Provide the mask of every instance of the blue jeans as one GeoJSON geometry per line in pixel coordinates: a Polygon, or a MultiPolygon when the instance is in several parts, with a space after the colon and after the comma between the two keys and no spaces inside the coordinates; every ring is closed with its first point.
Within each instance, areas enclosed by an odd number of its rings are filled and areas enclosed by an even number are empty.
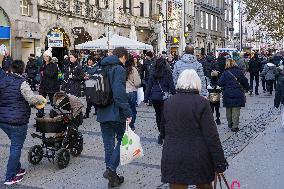
{"type": "Polygon", "coordinates": [[[132,113],[132,120],[129,126],[131,127],[129,128],[135,129],[135,126],[134,126],[136,118],[137,110],[136,111],[137,99],[137,91],[132,92],[128,93],[128,102],[130,106],[132,113]]]}
{"type": "Polygon", "coordinates": [[[101,128],[102,135],[103,139],[105,154],[105,161],[106,167],[111,169],[112,171],[116,171],[120,161],[120,147],[121,143],[125,130],[125,124],[118,122],[106,122],[100,124],[101,128]],[[117,143],[115,146],[115,137],[117,139],[117,143]]]}
{"type": "Polygon", "coordinates": [[[21,167],[20,159],[21,155],[21,151],[26,138],[28,126],[26,125],[18,125],[16,126],[3,123],[0,123],[0,127],[7,135],[11,141],[10,152],[10,154],[8,162],[6,176],[6,180],[9,180],[16,176],[16,175],[21,167]]]}

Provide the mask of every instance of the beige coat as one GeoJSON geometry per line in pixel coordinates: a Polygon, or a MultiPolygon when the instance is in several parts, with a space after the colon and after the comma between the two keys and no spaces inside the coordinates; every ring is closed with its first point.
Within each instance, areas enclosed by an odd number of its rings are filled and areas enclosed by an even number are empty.
{"type": "Polygon", "coordinates": [[[128,78],[128,80],[126,82],[126,92],[128,93],[132,92],[137,91],[138,87],[139,88],[141,84],[141,79],[137,70],[135,67],[132,67],[132,71],[128,78]]]}

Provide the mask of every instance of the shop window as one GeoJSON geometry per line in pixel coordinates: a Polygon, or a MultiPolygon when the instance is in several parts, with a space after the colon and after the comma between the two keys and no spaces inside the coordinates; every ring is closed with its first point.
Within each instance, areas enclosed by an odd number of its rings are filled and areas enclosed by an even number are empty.
{"type": "Polygon", "coordinates": [[[21,15],[26,16],[32,16],[32,3],[31,5],[30,1],[26,0],[20,0],[20,7],[21,15]]]}

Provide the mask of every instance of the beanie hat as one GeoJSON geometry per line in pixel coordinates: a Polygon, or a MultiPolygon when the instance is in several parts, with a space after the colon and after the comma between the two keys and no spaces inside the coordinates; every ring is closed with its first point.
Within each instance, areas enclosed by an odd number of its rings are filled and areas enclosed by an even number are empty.
{"type": "Polygon", "coordinates": [[[42,54],[48,56],[52,58],[52,48],[48,48],[48,50],[47,50],[42,54]]]}

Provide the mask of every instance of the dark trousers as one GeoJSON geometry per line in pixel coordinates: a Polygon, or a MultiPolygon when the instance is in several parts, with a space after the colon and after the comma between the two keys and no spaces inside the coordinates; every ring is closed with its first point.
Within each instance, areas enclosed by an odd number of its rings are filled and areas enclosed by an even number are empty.
{"type": "Polygon", "coordinates": [[[162,101],[157,100],[153,100],[152,102],[156,115],[156,119],[157,127],[160,133],[161,130],[160,129],[161,125],[161,121],[163,110],[164,101],[160,100],[162,101]]]}
{"type": "Polygon", "coordinates": [[[106,122],[100,124],[104,146],[105,156],[105,160],[106,168],[110,168],[112,171],[116,171],[117,167],[119,166],[120,158],[120,147],[123,136],[125,132],[125,128],[126,128],[124,123],[116,122],[106,122]]]}
{"type": "MultiPolygon", "coordinates": [[[[45,99],[48,95],[50,103],[52,106],[53,104],[53,98],[55,93],[44,93],[46,92],[39,94],[42,95],[45,99]]],[[[43,108],[39,110],[38,109],[38,113],[43,115],[44,113],[44,108],[43,108]]]]}
{"type": "Polygon", "coordinates": [[[210,102],[211,110],[212,108],[212,112],[214,115],[214,109],[216,113],[216,118],[219,119],[220,117],[220,110],[219,112],[220,106],[220,102],[210,102]]]}
{"type": "Polygon", "coordinates": [[[91,108],[94,107],[95,108],[95,112],[97,112],[97,108],[95,106],[92,102],[87,101],[86,114],[88,117],[91,111],[91,108]]]}
{"type": "Polygon", "coordinates": [[[131,127],[129,128],[135,129],[135,124],[137,112],[136,108],[137,100],[137,91],[133,91],[135,92],[131,92],[127,94],[128,96],[128,102],[130,106],[132,113],[132,118],[131,122],[129,126],[131,127]]]}
{"type": "Polygon", "coordinates": [[[270,94],[272,94],[273,88],[273,87],[275,80],[268,80],[266,81],[267,87],[267,92],[268,90],[270,94]]]}
{"type": "Polygon", "coordinates": [[[253,92],[253,81],[255,80],[256,85],[255,88],[255,93],[258,93],[259,81],[259,73],[251,73],[250,76],[250,91],[253,92]]]}
{"type": "Polygon", "coordinates": [[[262,81],[262,85],[263,91],[266,91],[266,82],[265,78],[262,78],[261,81],[262,81]]]}
{"type": "Polygon", "coordinates": [[[8,160],[6,176],[6,181],[10,180],[11,179],[16,176],[21,167],[20,159],[21,155],[21,151],[26,138],[28,126],[26,125],[11,125],[3,123],[0,123],[0,127],[7,135],[11,142],[9,160],[8,160]]]}

